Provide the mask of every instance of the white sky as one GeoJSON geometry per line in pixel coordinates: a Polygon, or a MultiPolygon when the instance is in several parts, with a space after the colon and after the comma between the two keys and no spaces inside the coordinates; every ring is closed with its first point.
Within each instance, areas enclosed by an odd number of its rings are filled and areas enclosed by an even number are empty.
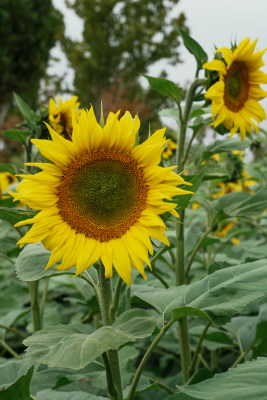
{"type": "MultiPolygon", "coordinates": [[[[231,42],[236,41],[238,44],[244,37],[249,37],[253,40],[258,38],[258,50],[267,47],[267,0],[180,0],[177,6],[174,7],[172,14],[183,12],[185,13],[191,36],[198,41],[212,60],[214,47],[229,47],[231,42]]],[[[183,86],[185,82],[193,80],[195,69],[195,60],[181,44],[180,49],[181,57],[184,62],[175,67],[167,66],[161,61],[150,68],[149,75],[157,76],[163,68],[167,70],[169,79],[173,80],[183,86]]],[[[66,34],[76,40],[81,40],[83,26],[81,21],[72,10],[67,9],[64,0],[53,0],[54,4],[65,16],[66,34]]],[[[70,83],[73,78],[73,72],[67,68],[67,61],[59,48],[55,48],[52,54],[59,59],[49,70],[54,72],[57,71],[60,75],[64,72],[67,72],[66,81],[70,83]]],[[[267,54],[263,59],[267,64],[267,54]]]]}

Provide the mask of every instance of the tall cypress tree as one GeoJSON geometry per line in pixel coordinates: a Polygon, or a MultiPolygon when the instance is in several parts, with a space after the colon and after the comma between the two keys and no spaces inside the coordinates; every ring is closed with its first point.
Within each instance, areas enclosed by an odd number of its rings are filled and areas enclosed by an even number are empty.
{"type": "Polygon", "coordinates": [[[86,106],[91,102],[98,105],[101,99],[108,101],[111,105],[117,104],[121,109],[121,103],[131,109],[130,105],[135,109],[141,107],[140,101],[145,101],[146,95],[139,82],[139,74],[146,73],[150,65],[162,59],[166,59],[168,63],[174,64],[180,61],[179,54],[179,35],[177,25],[184,28],[185,20],[184,14],[170,12],[178,2],[177,0],[129,0],[125,1],[113,0],[73,0],[71,6],[84,21],[83,42],[74,42],[70,39],[65,39],[64,47],[68,58],[75,73],[74,84],[76,92],[82,104],[86,106]]]}

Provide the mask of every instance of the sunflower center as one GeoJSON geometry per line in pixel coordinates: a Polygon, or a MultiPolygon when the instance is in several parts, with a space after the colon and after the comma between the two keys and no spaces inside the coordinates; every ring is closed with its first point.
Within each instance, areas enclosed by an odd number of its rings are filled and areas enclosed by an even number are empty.
{"type": "Polygon", "coordinates": [[[234,112],[238,112],[242,108],[248,97],[249,84],[248,79],[249,78],[246,63],[242,61],[236,61],[232,63],[226,75],[225,80],[224,103],[228,109],[234,112]]]}
{"type": "Polygon", "coordinates": [[[76,232],[85,234],[88,237],[94,238],[100,241],[107,241],[113,238],[121,237],[138,219],[146,206],[146,201],[147,189],[143,177],[142,171],[138,166],[135,160],[128,155],[111,152],[99,152],[84,156],[69,166],[59,187],[58,193],[59,197],[58,206],[62,217],[76,232]]]}

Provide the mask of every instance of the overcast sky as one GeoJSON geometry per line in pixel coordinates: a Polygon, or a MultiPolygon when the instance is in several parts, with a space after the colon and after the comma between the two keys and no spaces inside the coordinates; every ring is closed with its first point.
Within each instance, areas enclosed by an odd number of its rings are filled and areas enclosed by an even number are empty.
{"type": "MultiPolygon", "coordinates": [[[[258,38],[258,49],[262,49],[267,47],[267,0],[255,0],[251,1],[241,0],[180,0],[177,6],[174,7],[173,13],[185,13],[191,36],[199,42],[212,60],[213,56],[214,46],[219,47],[229,47],[232,41],[240,42],[244,37],[249,37],[253,40],[258,38]]],[[[195,71],[195,62],[193,56],[189,54],[185,48],[181,45],[181,57],[184,62],[174,67],[166,65],[162,62],[159,62],[150,68],[149,75],[157,76],[163,68],[167,70],[169,78],[182,85],[186,82],[193,79],[195,71]]],[[[64,0],[53,0],[54,4],[65,16],[66,34],[77,40],[81,40],[83,26],[81,21],[72,10],[67,9],[64,0]]],[[[52,71],[66,71],[67,60],[57,47],[52,54],[60,59],[53,66],[52,71]]],[[[67,82],[71,82],[73,78],[73,74],[68,68],[67,82]]],[[[267,64],[267,54],[263,59],[267,64]]]]}

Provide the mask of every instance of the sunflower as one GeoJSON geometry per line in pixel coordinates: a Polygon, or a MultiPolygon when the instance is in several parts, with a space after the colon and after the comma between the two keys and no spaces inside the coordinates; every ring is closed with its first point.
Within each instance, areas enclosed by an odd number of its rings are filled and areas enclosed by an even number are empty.
{"type": "Polygon", "coordinates": [[[27,243],[41,242],[51,253],[47,268],[62,260],[57,268],[64,271],[76,265],[76,275],[80,274],[100,259],[104,265],[106,277],[112,277],[112,265],[127,284],[131,284],[131,266],[138,270],[146,280],[143,263],[150,265],[147,253],[154,254],[150,237],[169,245],[165,233],[166,227],[159,215],[168,212],[177,217],[176,203],[170,201],[173,196],[192,193],[176,186],[186,183],[183,178],[172,171],[176,167],[163,168],[158,166],[163,148],[166,142],[164,135],[165,128],[156,131],[148,140],[134,147],[136,134],[141,123],[136,115],[134,119],[128,111],[119,121],[118,114],[110,113],[103,129],[97,122],[92,108],[88,111],[82,111],[78,123],[73,116],[73,128],[72,141],[67,140],[48,127],[52,140],[31,139],[33,143],[50,163],[33,163],[27,164],[40,168],[41,172],[31,175],[23,175],[23,179],[17,187],[17,193],[13,193],[14,200],[20,199],[31,207],[41,211],[34,218],[21,222],[16,225],[33,224],[33,226],[18,243],[22,246],[27,243]]]}
{"type": "Polygon", "coordinates": [[[164,150],[162,156],[165,160],[170,159],[168,158],[172,157],[174,151],[177,147],[177,145],[174,141],[170,139],[167,144],[167,145],[164,150]]]}
{"type": "Polygon", "coordinates": [[[49,102],[49,120],[50,124],[55,131],[59,134],[61,134],[68,139],[72,138],[71,137],[72,131],[72,113],[74,112],[77,118],[79,117],[81,110],[78,109],[80,104],[77,96],[73,96],[72,98],[64,102],[63,103],[61,98],[58,99],[58,106],[52,97],[49,102]]]}
{"type": "Polygon", "coordinates": [[[232,137],[238,130],[243,141],[248,133],[252,133],[252,126],[258,133],[258,123],[266,118],[266,114],[263,107],[257,102],[267,96],[267,93],[258,85],[267,83],[267,74],[263,73],[260,69],[264,64],[262,57],[266,50],[258,51],[254,52],[257,40],[251,43],[249,38],[245,38],[235,49],[223,48],[217,49],[215,53],[221,53],[223,60],[216,59],[203,65],[204,68],[209,70],[218,71],[220,80],[210,87],[205,96],[212,101],[212,114],[214,121],[212,125],[215,127],[222,123],[230,132],[232,137]]]}
{"type": "Polygon", "coordinates": [[[4,192],[8,187],[9,186],[13,183],[17,182],[17,178],[12,174],[9,172],[0,172],[0,193],[4,193],[4,192]]]}

